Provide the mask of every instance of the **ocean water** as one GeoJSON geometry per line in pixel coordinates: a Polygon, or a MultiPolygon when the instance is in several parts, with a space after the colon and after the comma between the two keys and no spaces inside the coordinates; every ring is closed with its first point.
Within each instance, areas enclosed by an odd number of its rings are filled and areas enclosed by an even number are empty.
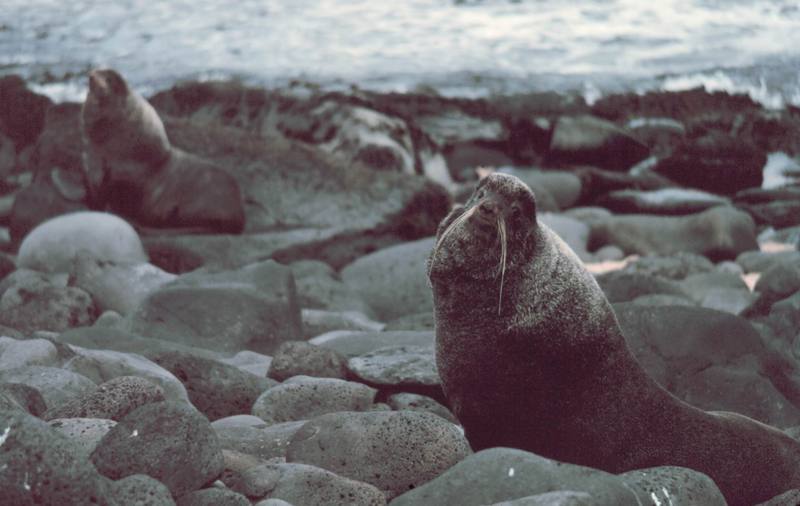
{"type": "Polygon", "coordinates": [[[0,8],[0,74],[20,73],[55,99],[80,99],[85,92],[85,74],[92,67],[110,66],[118,69],[145,94],[186,79],[238,78],[250,83],[275,87],[295,79],[315,81],[333,89],[356,85],[369,89],[408,91],[424,85],[446,95],[465,96],[547,90],[580,93],[591,101],[611,91],[660,89],[677,90],[695,87],[746,93],[770,107],[779,108],[788,103],[800,106],[800,3],[795,0],[485,0],[410,0],[379,2],[367,0],[152,0],[2,0],[0,8]]]}

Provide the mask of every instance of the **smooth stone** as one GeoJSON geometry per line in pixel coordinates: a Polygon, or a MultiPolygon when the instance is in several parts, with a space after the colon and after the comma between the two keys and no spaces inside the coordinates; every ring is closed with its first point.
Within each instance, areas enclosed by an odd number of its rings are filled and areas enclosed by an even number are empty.
{"type": "Polygon", "coordinates": [[[279,499],[272,499],[272,498],[257,502],[254,506],[295,506],[290,503],[286,501],[279,499]]]}
{"type": "Polygon", "coordinates": [[[302,336],[300,309],[297,305],[293,276],[290,269],[271,260],[244,267],[238,270],[209,273],[197,272],[186,274],[150,294],[130,318],[130,331],[148,336],[219,351],[234,353],[246,349],[262,353],[271,353],[282,341],[298,339],[302,336]]]}
{"type": "MultiPolygon", "coordinates": [[[[217,435],[222,449],[240,452],[264,460],[268,460],[277,458],[284,459],[290,443],[295,434],[301,429],[305,421],[290,422],[267,425],[262,419],[254,417],[232,419],[225,422],[225,425],[217,425],[213,427],[217,435]],[[251,419],[258,419],[257,423],[251,419]]],[[[213,424],[219,424],[220,420],[216,420],[213,424]]]]}
{"type": "Polygon", "coordinates": [[[336,351],[347,357],[358,356],[388,346],[422,346],[433,345],[435,339],[433,331],[412,331],[356,332],[345,331],[341,332],[332,332],[310,339],[309,343],[336,351]]]}
{"type": "Polygon", "coordinates": [[[175,275],[169,273],[150,263],[123,264],[100,261],[84,252],[79,252],[71,270],[72,281],[74,285],[82,289],[91,295],[100,311],[106,311],[111,310],[123,315],[131,314],[151,292],[176,279],[175,275]]]}
{"type": "Polygon", "coordinates": [[[629,487],[636,492],[638,497],[645,503],[650,502],[667,504],[678,504],[682,506],[727,506],[726,501],[718,487],[707,475],[687,468],[671,466],[663,466],[647,469],[633,470],[617,476],[629,487]]]}
{"type": "Polygon", "coordinates": [[[68,418],[57,418],[49,420],[48,423],[51,427],[62,434],[75,443],[81,449],[81,453],[84,458],[88,459],[100,441],[117,423],[116,421],[102,418],[87,418],[72,417],[68,418]]]}
{"type": "Polygon", "coordinates": [[[781,384],[775,372],[761,365],[766,352],[761,336],[747,320],[727,313],[699,307],[671,306],[652,307],[624,303],[613,306],[629,347],[639,363],[655,381],[678,397],[702,409],[736,411],[771,425],[784,426],[800,424],[797,410],[772,383],[781,384]]]}
{"type": "Polygon", "coordinates": [[[584,492],[564,491],[557,491],[542,494],[538,494],[508,501],[503,501],[492,504],[491,506],[593,506],[597,506],[600,504],[593,500],[592,496],[584,492]]]}
{"type": "Polygon", "coordinates": [[[377,390],[360,383],[331,378],[314,378],[306,376],[297,376],[267,390],[257,398],[252,407],[252,414],[261,418],[268,424],[304,420],[328,413],[343,411],[366,411],[372,406],[377,390]]]}
{"type": "Polygon", "coordinates": [[[800,289],[800,261],[796,262],[790,261],[782,261],[771,266],[766,270],[762,274],[755,286],[755,291],[762,293],[771,300],[777,300],[791,295],[800,289]]]}
{"type": "Polygon", "coordinates": [[[409,386],[426,387],[436,387],[442,383],[436,368],[435,355],[435,350],[433,346],[389,346],[349,359],[348,364],[348,369],[359,381],[380,387],[390,386],[400,388],[409,386]]]}
{"type": "Polygon", "coordinates": [[[275,499],[298,505],[321,506],[327,505],[336,506],[379,506],[387,504],[383,493],[372,485],[343,477],[326,470],[309,465],[287,463],[285,464],[265,464],[247,469],[233,480],[230,487],[249,497],[257,500],[262,498],[275,499]]]}
{"type": "Polygon", "coordinates": [[[608,121],[591,115],[582,115],[572,116],[564,115],[558,117],[553,128],[547,159],[552,163],[571,164],[590,164],[610,170],[625,171],[649,156],[649,148],[623,129],[608,121]]]}
{"type": "Polygon", "coordinates": [[[433,331],[435,328],[435,323],[433,311],[425,311],[425,312],[409,315],[392,320],[388,322],[383,330],[386,331],[433,331]]]}
{"type": "Polygon", "coordinates": [[[776,228],[788,228],[800,225],[800,199],[796,198],[792,200],[781,200],[758,204],[740,204],[740,206],[750,214],[758,225],[769,226],[776,228]]]}
{"type": "Polygon", "coordinates": [[[766,153],[752,144],[740,138],[718,132],[714,132],[701,137],[687,140],[674,151],[671,155],[660,160],[654,170],[679,184],[719,194],[730,195],[747,188],[760,187],[763,181],[763,169],[767,161],[766,153]]]}
{"type": "Polygon", "coordinates": [[[300,260],[289,265],[294,275],[297,293],[298,304],[301,308],[334,311],[354,311],[363,314],[371,319],[376,316],[369,304],[360,296],[358,292],[343,282],[337,273],[326,263],[313,260],[300,260]]]}
{"type": "Polygon", "coordinates": [[[430,237],[380,250],[360,258],[342,269],[341,274],[342,280],[359,294],[373,309],[378,319],[384,321],[430,309],[432,305],[432,295],[429,289],[426,273],[427,258],[435,243],[435,238],[430,237]]]}
{"type": "Polygon", "coordinates": [[[431,397],[413,393],[401,392],[388,396],[387,401],[388,405],[394,410],[400,411],[401,410],[422,411],[434,414],[454,424],[459,423],[449,409],[431,397]]]}
{"type": "Polygon", "coordinates": [[[354,311],[345,311],[341,312],[312,309],[301,309],[302,325],[305,337],[310,338],[334,330],[376,331],[382,331],[385,326],[384,323],[371,320],[362,313],[354,311]]]}
{"type": "Polygon", "coordinates": [[[20,411],[0,411],[0,470],[0,486],[3,504],[12,505],[52,504],[56,505],[85,504],[111,505],[109,499],[109,483],[84,457],[80,446],[50,427],[45,422],[20,411]]]}
{"type": "Polygon", "coordinates": [[[794,489],[788,491],[765,502],[761,503],[755,506],[797,506],[797,504],[800,504],[800,489],[794,489]]]}
{"type": "Polygon", "coordinates": [[[745,274],[744,269],[738,264],[734,261],[728,260],[719,263],[715,265],[715,272],[731,274],[734,274],[741,277],[745,274]]]}
{"type": "Polygon", "coordinates": [[[38,339],[18,340],[8,337],[2,336],[0,339],[0,369],[8,369],[28,365],[55,366],[58,361],[58,352],[55,346],[49,341],[45,339],[38,339]]]}
{"type": "Polygon", "coordinates": [[[91,456],[91,461],[101,474],[116,480],[134,474],[146,474],[163,482],[176,497],[195,490],[217,477],[223,470],[222,450],[216,435],[205,417],[187,405],[170,402],[158,402],[145,405],[130,413],[105,435],[91,456]]]}
{"type": "Polygon", "coordinates": [[[700,302],[700,306],[730,313],[736,315],[741,315],[758,299],[757,295],[752,293],[748,290],[719,288],[715,288],[707,291],[704,297],[700,302]]]}
{"type": "Polygon", "coordinates": [[[639,296],[630,301],[633,304],[645,306],[688,306],[693,307],[698,305],[686,296],[671,295],[663,294],[648,294],[639,296]]]}
{"type": "Polygon", "coordinates": [[[278,381],[282,381],[293,376],[302,375],[309,376],[345,379],[347,374],[347,359],[337,351],[319,346],[303,341],[289,341],[281,344],[275,352],[268,371],[267,376],[278,381]]]}
{"type": "Polygon", "coordinates": [[[233,415],[217,419],[211,422],[212,427],[216,430],[221,429],[241,427],[248,427],[263,428],[267,427],[264,421],[260,418],[254,415],[246,414],[240,414],[238,415],[233,415]]]}
{"type": "Polygon", "coordinates": [[[184,495],[178,498],[177,506],[250,506],[251,502],[243,495],[230,490],[219,488],[205,488],[207,489],[198,490],[184,495]]]}
{"type": "Polygon", "coordinates": [[[223,474],[220,478],[220,482],[224,484],[232,474],[240,473],[252,467],[271,462],[284,461],[279,457],[273,459],[265,460],[255,456],[233,450],[223,449],[224,469],[223,474]]]}
{"type": "Polygon", "coordinates": [[[645,295],[665,295],[689,298],[681,286],[675,282],[655,276],[635,272],[613,271],[597,277],[598,283],[610,302],[614,303],[630,301],[645,295]]]}
{"type": "Polygon", "coordinates": [[[330,413],[310,420],[294,436],[287,452],[287,462],[314,465],[348,478],[372,484],[391,498],[431,480],[470,454],[469,445],[460,430],[454,425],[433,414],[409,411],[359,412],[330,413]]]}
{"type": "Polygon", "coordinates": [[[122,315],[112,310],[106,310],[100,314],[92,326],[94,327],[114,329],[122,329],[125,323],[122,315]]]}
{"type": "Polygon", "coordinates": [[[665,188],[657,190],[643,191],[630,189],[613,191],[596,200],[595,204],[600,205],[616,213],[627,213],[665,215],[683,215],[701,212],[718,205],[730,205],[730,200],[710,193],[698,190],[681,188],[665,188]]]}
{"type": "Polygon", "coordinates": [[[34,416],[39,417],[48,409],[42,395],[37,388],[21,383],[16,383],[0,382],[0,395],[7,399],[12,403],[34,416]]]}
{"type": "Polygon", "coordinates": [[[590,236],[590,227],[579,220],[563,214],[551,213],[542,213],[537,216],[539,221],[551,228],[559,237],[566,242],[569,246],[581,259],[585,261],[590,260],[592,256],[587,249],[590,236]]]}
{"type": "Polygon", "coordinates": [[[680,396],[688,403],[709,411],[731,411],[741,413],[754,419],[779,428],[797,425],[800,421],[800,409],[783,395],[763,372],[754,358],[750,364],[742,364],[735,366],[720,366],[714,365],[692,375],[691,380],[682,385],[680,396]]]}
{"type": "MultiPolygon", "coordinates": [[[[582,189],[582,183],[579,177],[573,173],[565,171],[528,170],[522,169],[508,168],[504,167],[498,172],[513,174],[519,178],[535,191],[535,187],[542,188],[553,197],[557,205],[558,209],[567,209],[574,206],[578,201],[581,195],[582,189]]],[[[536,195],[538,200],[538,192],[536,195]]]]}
{"type": "Polygon", "coordinates": [[[726,206],[717,206],[703,212],[679,217],[672,217],[645,215],[627,215],[615,216],[594,222],[591,227],[590,248],[597,248],[610,243],[619,247],[627,254],[652,255],[671,255],[681,252],[688,252],[706,256],[713,260],[733,259],[742,252],[757,249],[755,230],[755,224],[750,216],[742,211],[726,206]]]}
{"type": "Polygon", "coordinates": [[[224,417],[239,414],[249,413],[256,399],[266,390],[276,384],[273,380],[258,377],[231,365],[181,352],[164,352],[150,355],[149,359],[169,371],[183,383],[192,404],[212,421],[224,417]]]}
{"type": "Polygon", "coordinates": [[[147,337],[131,332],[119,326],[113,328],[99,327],[95,324],[91,327],[82,327],[71,329],[61,333],[55,338],[57,342],[92,350],[101,351],[110,351],[141,355],[165,351],[183,351],[210,358],[217,358],[221,356],[216,352],[169,341],[147,337]]]}
{"type": "Polygon", "coordinates": [[[800,251],[792,250],[777,252],[768,252],[760,251],[749,251],[741,253],[736,259],[736,263],[742,266],[745,272],[763,272],[775,265],[786,262],[790,264],[800,262],[800,251]]]}
{"type": "Polygon", "coordinates": [[[147,257],[138,234],[126,221],[112,214],[86,211],[66,214],[48,220],[33,229],[21,243],[17,259],[17,266],[47,272],[69,272],[78,253],[84,252],[99,261],[123,264],[134,264],[147,262],[147,257]]]}
{"type": "Polygon", "coordinates": [[[273,359],[272,357],[248,350],[242,350],[233,356],[226,358],[217,358],[219,362],[237,367],[241,370],[262,378],[264,378],[269,370],[273,359]]]}
{"type": "Polygon", "coordinates": [[[619,477],[602,471],[571,464],[559,462],[516,449],[504,448],[490,448],[474,454],[459,462],[432,480],[412,490],[408,491],[391,502],[391,506],[406,506],[422,504],[457,504],[465,506],[478,506],[516,499],[557,490],[563,490],[588,493],[591,497],[590,504],[628,506],[641,506],[641,502],[619,477]]]}
{"type": "Polygon", "coordinates": [[[596,262],[612,262],[621,261],[625,258],[625,254],[619,247],[612,245],[606,245],[593,252],[592,253],[592,260],[596,262]]]}
{"type": "Polygon", "coordinates": [[[59,368],[40,366],[24,366],[16,368],[0,370],[0,382],[15,383],[22,383],[38,390],[41,394],[48,409],[56,408],[75,398],[89,394],[97,388],[96,383],[84,375],[68,370],[59,368]]]}
{"type": "Polygon", "coordinates": [[[74,346],[70,347],[76,354],[63,365],[65,369],[84,375],[99,384],[121,376],[135,376],[146,379],[161,387],[167,400],[188,403],[189,399],[185,388],[181,382],[170,372],[141,355],[107,350],[93,350],[74,346]]]}
{"type": "Polygon", "coordinates": [[[759,297],[755,294],[751,293],[739,274],[715,272],[692,274],[680,282],[681,288],[696,302],[703,307],[728,312],[736,315],[740,314],[759,297]]]}

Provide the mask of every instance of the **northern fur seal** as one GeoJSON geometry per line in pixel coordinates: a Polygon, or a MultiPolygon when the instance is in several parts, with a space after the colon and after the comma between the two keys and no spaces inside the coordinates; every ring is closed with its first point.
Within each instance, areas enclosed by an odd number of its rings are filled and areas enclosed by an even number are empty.
{"type": "Polygon", "coordinates": [[[89,92],[83,106],[81,117],[84,146],[84,168],[90,182],[91,190],[95,190],[104,183],[103,179],[109,177],[109,171],[113,170],[115,183],[134,185],[159,172],[169,160],[171,155],[171,146],[162,122],[154,108],[140,95],[129,88],[126,82],[118,72],[110,69],[93,70],[89,75],[89,92]]]}
{"type": "Polygon", "coordinates": [[[157,227],[180,227],[216,232],[239,233],[244,228],[245,215],[239,186],[232,176],[209,161],[181,150],[171,145],[160,117],[147,100],[130,88],[119,73],[110,68],[89,72],[89,92],[83,106],[81,117],[84,149],[83,163],[90,197],[90,206],[101,209],[107,208],[135,219],[141,224],[157,227]]]}
{"type": "Polygon", "coordinates": [[[445,393],[474,450],[498,446],[515,447],[559,460],[617,473],[662,465],[684,466],[706,473],[717,483],[730,505],[751,505],[769,499],[789,489],[800,488],[800,443],[778,430],[738,414],[700,411],[671,395],[647,375],[630,352],[613,311],[597,283],[566,244],[546,226],[537,222],[535,196],[518,178],[496,173],[482,180],[465,206],[452,211],[442,222],[428,263],[435,304],[437,365],[445,393]]]}

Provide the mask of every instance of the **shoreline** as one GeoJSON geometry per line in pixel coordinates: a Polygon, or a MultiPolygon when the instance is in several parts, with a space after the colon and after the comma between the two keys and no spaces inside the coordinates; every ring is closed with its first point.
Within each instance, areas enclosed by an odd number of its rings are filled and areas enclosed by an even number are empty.
{"type": "MultiPolygon", "coordinates": [[[[355,76],[340,75],[330,76],[303,74],[292,76],[263,75],[256,72],[241,72],[218,69],[155,77],[132,75],[131,84],[145,96],[190,82],[233,81],[248,86],[273,90],[287,87],[296,82],[307,83],[325,91],[340,92],[357,89],[378,93],[405,93],[430,92],[449,98],[463,98],[474,99],[552,92],[568,96],[579,96],[590,105],[603,98],[613,95],[687,91],[700,88],[709,93],[720,92],[745,95],[769,109],[780,110],[800,106],[800,70],[792,73],[792,67],[800,68],[800,60],[790,60],[786,62],[765,61],[759,64],[740,67],[715,67],[684,72],[643,75],[631,73],[607,74],[564,74],[546,73],[527,75],[518,75],[465,70],[438,75],[422,74],[410,74],[355,76]]],[[[33,90],[47,96],[57,102],[82,100],[87,90],[85,83],[90,67],[53,73],[49,64],[33,70],[12,65],[0,71],[0,77],[17,74],[22,76],[33,90]]]]}

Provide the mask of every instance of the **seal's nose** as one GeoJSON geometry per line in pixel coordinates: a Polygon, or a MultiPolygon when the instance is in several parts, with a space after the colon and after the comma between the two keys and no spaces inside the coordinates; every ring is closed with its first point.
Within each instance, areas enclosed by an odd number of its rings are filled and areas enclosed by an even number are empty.
{"type": "Polygon", "coordinates": [[[478,203],[478,207],[477,212],[487,218],[495,218],[499,210],[498,204],[491,198],[487,198],[478,203]]]}

